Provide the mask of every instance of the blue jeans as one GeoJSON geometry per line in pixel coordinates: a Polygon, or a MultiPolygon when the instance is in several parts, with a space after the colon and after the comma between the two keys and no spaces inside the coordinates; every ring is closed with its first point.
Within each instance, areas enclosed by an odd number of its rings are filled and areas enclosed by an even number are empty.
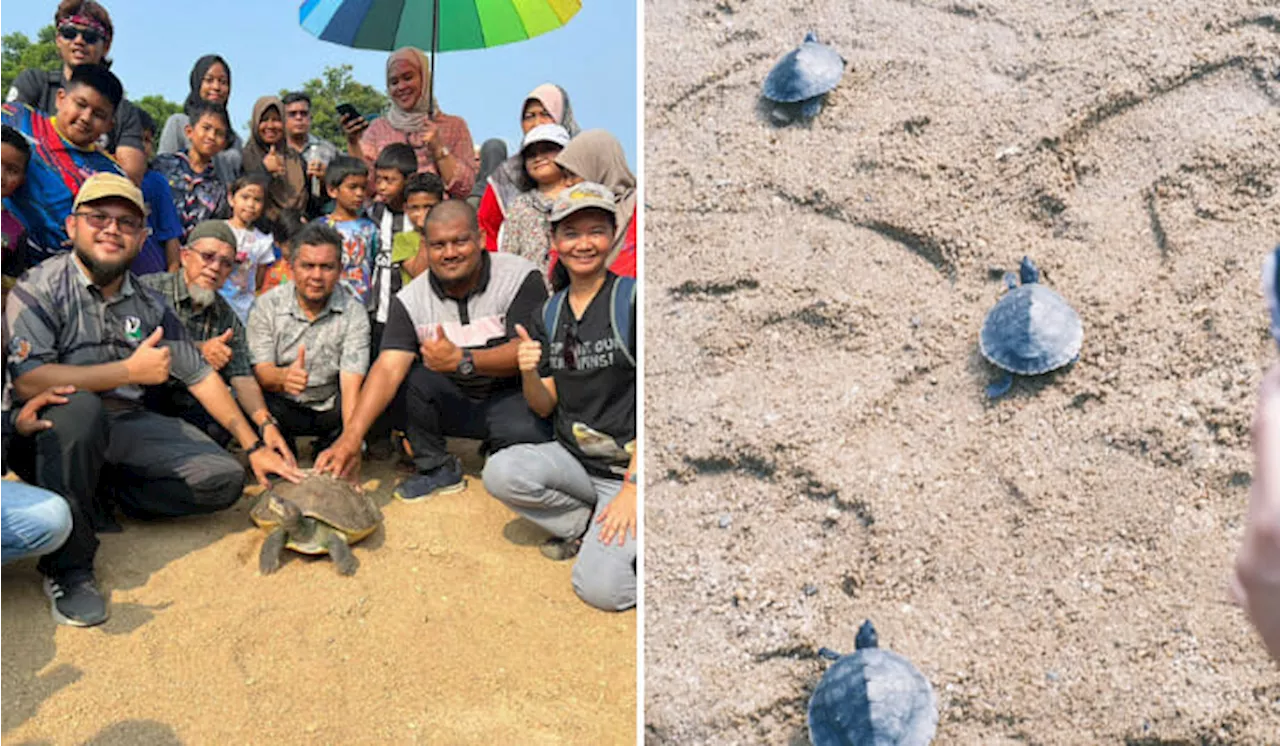
{"type": "Polygon", "coordinates": [[[45,555],[56,550],[67,540],[72,528],[71,512],[67,501],[56,493],[24,483],[9,481],[0,481],[0,527],[2,531],[2,560],[5,564],[25,557],[45,555]]]}

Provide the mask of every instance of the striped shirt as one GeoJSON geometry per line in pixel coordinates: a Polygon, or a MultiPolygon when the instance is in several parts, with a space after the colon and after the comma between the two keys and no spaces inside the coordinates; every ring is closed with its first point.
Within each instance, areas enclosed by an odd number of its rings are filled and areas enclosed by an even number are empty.
{"type": "Polygon", "coordinates": [[[27,227],[33,253],[28,258],[30,264],[34,265],[53,255],[67,252],[68,238],[65,229],[65,219],[72,211],[75,196],[86,179],[95,173],[106,172],[124,175],[115,161],[94,146],[84,149],[75,146],[58,133],[54,119],[24,104],[6,104],[0,111],[0,122],[13,128],[26,137],[31,149],[31,158],[27,166],[25,183],[4,203],[27,227]]]}
{"type": "MultiPolygon", "coordinates": [[[[212,371],[188,337],[186,329],[160,293],[142,285],[132,273],[127,273],[119,291],[110,299],[105,298],[69,252],[62,253],[33,268],[15,285],[5,305],[5,321],[10,331],[7,362],[13,381],[44,364],[95,365],[126,360],[157,327],[163,328],[162,346],[171,349],[170,375],[188,386],[198,384],[212,371]]],[[[128,385],[105,392],[101,395],[135,401],[142,397],[142,386],[128,385]]]]}

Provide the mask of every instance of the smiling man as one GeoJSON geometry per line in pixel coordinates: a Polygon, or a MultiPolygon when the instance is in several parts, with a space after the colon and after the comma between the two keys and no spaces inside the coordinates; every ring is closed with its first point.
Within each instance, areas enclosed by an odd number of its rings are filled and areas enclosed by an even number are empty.
{"type": "Polygon", "coordinates": [[[293,239],[290,266],[293,281],[279,286],[258,297],[248,317],[248,346],[254,373],[265,394],[266,404],[295,453],[298,436],[316,436],[318,450],[332,442],[352,416],[368,366],[371,324],[364,306],[340,280],[342,269],[342,235],[322,222],[308,223],[293,239]]]}
{"type": "Polygon", "coordinates": [[[186,422],[147,410],[143,403],[144,389],[177,378],[212,416],[239,441],[260,484],[274,473],[296,482],[302,475],[254,433],[220,378],[214,375],[161,295],[141,285],[127,269],[142,247],[146,229],[142,191],[124,176],[98,173],[84,182],[65,225],[75,250],[52,258],[26,273],[10,292],[4,319],[11,332],[7,360],[16,397],[25,401],[52,387],[74,386],[65,403],[44,413],[54,427],[36,436],[34,469],[41,486],[66,496],[72,508],[73,528],[67,543],[39,563],[57,622],[88,627],[107,619],[106,603],[93,578],[93,560],[97,545],[94,529],[103,526],[105,500],[110,499],[135,518],[182,516],[223,510],[238,501],[245,481],[244,468],[209,437],[186,422]]]}
{"type": "Polygon", "coordinates": [[[82,65],[73,69],[65,86],[56,91],[56,115],[53,119],[26,104],[5,104],[0,121],[14,128],[27,139],[32,154],[24,183],[9,200],[14,212],[28,229],[33,251],[28,261],[33,265],[67,249],[68,235],[64,224],[80,185],[93,173],[122,173],[117,164],[96,145],[99,136],[109,130],[115,108],[124,96],[121,82],[102,65],[82,65]]]}
{"type": "Polygon", "coordinates": [[[516,354],[519,343],[515,325],[528,323],[548,296],[537,268],[528,260],[512,255],[485,251],[474,208],[463,201],[448,200],[433,208],[426,218],[424,243],[429,270],[400,291],[392,302],[378,355],[351,419],[331,449],[318,457],[317,468],[353,475],[360,465],[360,445],[372,423],[400,392],[407,418],[407,434],[419,475],[398,486],[394,496],[407,502],[463,490],[466,485],[457,459],[446,452],[446,436],[482,439],[489,453],[517,444],[547,442],[551,437],[550,422],[533,414],[522,397],[516,354]]]}

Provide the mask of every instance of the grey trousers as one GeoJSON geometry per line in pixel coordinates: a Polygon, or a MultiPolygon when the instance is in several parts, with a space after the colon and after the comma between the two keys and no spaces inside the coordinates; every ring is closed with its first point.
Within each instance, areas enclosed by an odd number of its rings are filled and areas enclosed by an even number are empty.
{"type": "Polygon", "coordinates": [[[621,611],[635,606],[637,593],[636,562],[637,540],[628,534],[625,545],[618,546],[616,536],[607,546],[600,541],[601,525],[593,520],[612,500],[621,489],[622,481],[591,476],[577,459],[557,442],[513,445],[490,456],[483,471],[483,481],[488,492],[516,512],[559,538],[568,539],[582,537],[583,542],[572,572],[574,590],[583,601],[602,610],[621,611]]]}

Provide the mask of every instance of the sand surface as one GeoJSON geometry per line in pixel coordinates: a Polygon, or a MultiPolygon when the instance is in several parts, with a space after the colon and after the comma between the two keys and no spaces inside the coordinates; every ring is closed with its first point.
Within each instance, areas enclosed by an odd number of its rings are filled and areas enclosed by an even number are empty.
{"type": "Polygon", "coordinates": [[[646,741],[654,744],[807,743],[804,709],[823,669],[818,646],[850,651],[858,623],[872,617],[883,645],[910,656],[936,687],[941,711],[938,744],[1272,744],[1280,742],[1280,676],[1225,590],[1250,485],[1249,429],[1257,384],[1276,356],[1258,286],[1262,256],[1280,240],[1280,9],[1249,0],[1176,0],[1139,10],[1118,2],[706,0],[646,3],[646,44],[646,741]],[[996,377],[976,348],[983,317],[1003,292],[999,277],[1026,253],[1082,315],[1085,339],[1079,363],[1054,375],[1018,381],[1007,398],[988,403],[982,388],[996,377]],[[809,125],[773,126],[759,105],[760,86],[774,62],[813,28],[850,63],[825,111],[809,125]]]}
{"type": "MultiPolygon", "coordinates": [[[[98,559],[98,580],[111,593],[112,619],[89,630],[54,626],[32,561],[6,567],[3,573],[3,743],[139,746],[189,744],[631,744],[635,742],[635,613],[604,614],[578,601],[570,585],[571,564],[547,561],[536,549],[544,534],[485,494],[477,473],[481,463],[470,458],[468,490],[411,505],[390,498],[395,483],[406,475],[390,462],[365,463],[363,477],[382,479],[374,500],[384,508],[384,527],[352,549],[362,565],[352,578],[337,576],[328,560],[291,555],[278,573],[262,578],[256,568],[263,534],[248,519],[252,498],[214,516],[155,523],[125,522],[125,533],[104,536],[98,559]]],[[[457,441],[457,453],[475,454],[475,442],[457,441]]]]}

